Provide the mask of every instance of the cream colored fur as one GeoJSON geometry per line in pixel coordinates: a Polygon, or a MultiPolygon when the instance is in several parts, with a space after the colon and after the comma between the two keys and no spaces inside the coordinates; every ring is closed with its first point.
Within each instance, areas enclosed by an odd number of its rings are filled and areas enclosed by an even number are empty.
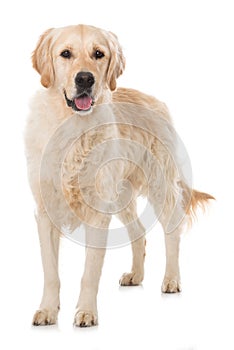
{"type": "Polygon", "coordinates": [[[105,251],[108,229],[112,214],[116,214],[127,228],[132,245],[133,259],[131,272],[123,275],[120,280],[120,285],[136,285],[141,283],[144,277],[145,229],[137,217],[136,200],[139,195],[147,196],[159,218],[165,232],[166,254],[167,261],[165,275],[162,287],[162,292],[177,292],[181,291],[178,259],[180,234],[199,200],[206,200],[210,198],[207,194],[200,198],[197,191],[195,198],[178,167],[175,151],[176,145],[176,135],[166,106],[154,98],[132,89],[116,89],[116,79],[124,71],[125,61],[121,48],[115,35],[95,27],[81,25],[55,29],[50,29],[41,36],[32,58],[34,67],[41,76],[41,83],[45,88],[36,94],[31,103],[31,111],[28,121],[25,136],[29,181],[37,206],[37,219],[44,273],[44,290],[41,304],[33,319],[34,325],[55,324],[60,305],[58,266],[59,232],[63,231],[64,226],[74,229],[82,223],[86,226],[86,257],[85,268],[81,283],[81,290],[74,322],[76,326],[89,326],[97,324],[97,292],[105,251]],[[92,91],[94,106],[88,111],[76,112],[65,103],[64,90],[71,101],[75,97],[76,89],[74,80],[77,72],[88,71],[94,75],[95,81],[92,91]],[[131,202],[124,190],[124,179],[131,185],[131,202]],[[93,57],[94,50],[101,50],[105,56],[98,60],[93,57]],[[61,56],[61,52],[67,49],[73,53],[69,60],[61,56]],[[117,188],[122,185],[122,192],[117,188]]]}

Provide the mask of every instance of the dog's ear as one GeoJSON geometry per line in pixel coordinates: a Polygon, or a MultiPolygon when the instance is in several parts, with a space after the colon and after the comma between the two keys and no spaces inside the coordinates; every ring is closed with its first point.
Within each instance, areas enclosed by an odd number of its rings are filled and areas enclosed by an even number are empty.
{"type": "Polygon", "coordinates": [[[125,59],[123,54],[122,49],[119,43],[117,36],[111,32],[108,32],[108,37],[107,39],[108,41],[111,54],[107,74],[107,83],[111,91],[114,91],[116,88],[116,79],[123,73],[125,66],[125,59]]]}
{"type": "Polygon", "coordinates": [[[34,68],[41,76],[41,83],[44,87],[48,88],[49,87],[53,84],[54,80],[54,72],[52,58],[50,50],[51,42],[52,38],[51,33],[53,31],[53,27],[42,34],[37,44],[37,46],[32,55],[32,63],[34,68]]]}

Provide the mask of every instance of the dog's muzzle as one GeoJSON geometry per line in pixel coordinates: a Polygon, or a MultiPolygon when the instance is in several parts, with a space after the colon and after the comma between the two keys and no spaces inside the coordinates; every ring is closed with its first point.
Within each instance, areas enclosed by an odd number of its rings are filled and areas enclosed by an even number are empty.
{"type": "Polygon", "coordinates": [[[77,92],[77,95],[72,99],[71,100],[68,98],[65,89],[64,92],[65,98],[68,106],[73,108],[76,111],[89,111],[93,105],[94,104],[94,100],[92,96],[92,86],[94,85],[95,81],[93,74],[89,72],[80,72],[76,75],[75,80],[75,84],[77,92]]]}

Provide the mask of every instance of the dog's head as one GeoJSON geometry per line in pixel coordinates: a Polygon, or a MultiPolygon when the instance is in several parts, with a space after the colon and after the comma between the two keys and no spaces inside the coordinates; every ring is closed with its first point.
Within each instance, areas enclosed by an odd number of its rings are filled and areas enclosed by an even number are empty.
{"type": "Polygon", "coordinates": [[[63,96],[66,102],[67,106],[81,114],[91,112],[93,104],[102,102],[107,90],[116,90],[116,80],[123,72],[125,65],[125,60],[120,45],[116,36],[110,32],[90,26],[82,25],[78,25],[55,29],[49,29],[42,35],[32,56],[33,67],[38,71],[41,76],[41,82],[44,87],[52,89],[57,89],[63,96]]]}

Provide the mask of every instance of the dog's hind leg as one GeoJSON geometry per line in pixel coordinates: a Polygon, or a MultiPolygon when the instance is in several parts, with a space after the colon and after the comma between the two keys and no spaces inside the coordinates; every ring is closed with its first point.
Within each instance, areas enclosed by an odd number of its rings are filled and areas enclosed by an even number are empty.
{"type": "Polygon", "coordinates": [[[181,230],[179,226],[177,229],[172,232],[168,233],[164,231],[165,242],[166,250],[166,267],[164,279],[162,285],[162,292],[167,293],[173,293],[180,292],[181,290],[180,274],[179,265],[179,247],[181,230]]]}
{"type": "Polygon", "coordinates": [[[121,221],[127,227],[129,238],[131,242],[133,259],[132,257],[132,268],[130,273],[124,273],[120,279],[119,283],[123,286],[127,286],[138,285],[143,281],[144,275],[145,246],[146,242],[145,237],[145,229],[137,216],[136,207],[136,203],[132,203],[130,206],[123,210],[118,214],[118,217],[121,221]]]}
{"type": "Polygon", "coordinates": [[[186,214],[183,208],[182,203],[182,196],[179,187],[174,191],[170,190],[170,186],[168,186],[167,191],[162,195],[160,195],[154,191],[153,187],[150,192],[150,201],[153,206],[158,219],[162,226],[164,231],[165,242],[166,250],[166,267],[164,279],[162,285],[162,292],[167,293],[173,293],[181,291],[180,275],[179,262],[179,254],[180,236],[183,230],[184,225],[186,220],[186,214]]]}

